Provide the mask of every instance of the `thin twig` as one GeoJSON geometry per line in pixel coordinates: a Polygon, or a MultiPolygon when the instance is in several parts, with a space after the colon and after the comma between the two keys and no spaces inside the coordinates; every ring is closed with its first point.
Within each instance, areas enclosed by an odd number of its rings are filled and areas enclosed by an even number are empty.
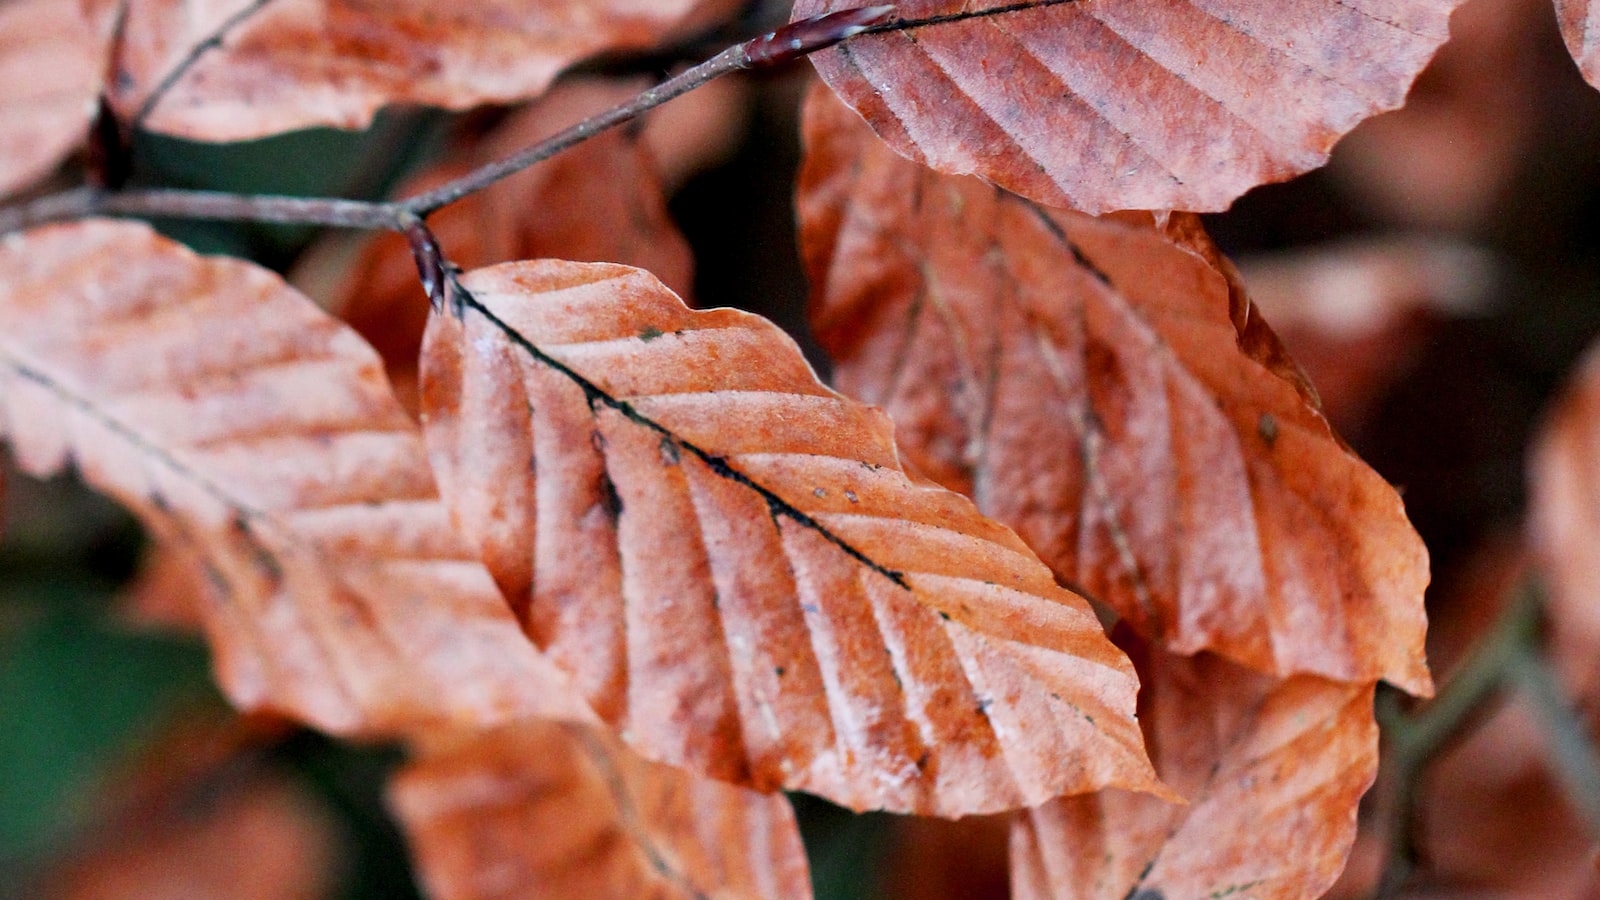
{"type": "Polygon", "coordinates": [[[1511,603],[1430,704],[1410,716],[1401,713],[1387,694],[1376,710],[1380,725],[1389,745],[1387,783],[1393,785],[1388,811],[1387,839],[1389,848],[1375,898],[1398,897],[1416,866],[1414,842],[1416,786],[1424,770],[1452,740],[1459,736],[1490,699],[1504,689],[1519,656],[1535,651],[1541,607],[1539,593],[1530,583],[1520,584],[1511,603]]]}
{"type": "MultiPolygon", "coordinates": [[[[785,64],[849,38],[892,18],[892,6],[876,6],[833,13],[797,22],[732,47],[616,107],[569,128],[509,158],[488,165],[432,191],[394,202],[254,195],[182,190],[133,190],[109,192],[92,188],[75,189],[16,206],[0,208],[0,235],[44,223],[99,214],[261,222],[404,231],[430,213],[565,150],[730,72],[785,64]]],[[[258,10],[268,0],[259,0],[248,11],[258,10]]]]}
{"type": "Polygon", "coordinates": [[[436,189],[401,200],[402,207],[420,217],[547,159],[722,76],[737,71],[784,64],[847,39],[887,20],[893,14],[893,6],[877,6],[826,15],[796,22],[765,35],[734,46],[604,112],[568,128],[508,158],[493,162],[436,189]]]}
{"type": "Polygon", "coordinates": [[[105,215],[259,222],[364,229],[403,230],[409,221],[404,210],[395,204],[327,198],[309,198],[267,195],[247,195],[221,192],[159,189],[106,192],[90,188],[77,188],[14,207],[0,209],[0,234],[51,222],[97,215],[105,215]]]}

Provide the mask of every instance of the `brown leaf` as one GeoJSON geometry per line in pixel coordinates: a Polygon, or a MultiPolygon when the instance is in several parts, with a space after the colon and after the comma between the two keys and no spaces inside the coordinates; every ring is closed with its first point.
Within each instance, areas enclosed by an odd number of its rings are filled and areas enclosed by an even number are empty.
{"type": "MultiPolygon", "coordinates": [[[[692,284],[692,258],[687,243],[672,222],[649,155],[635,134],[615,129],[432,214],[428,223],[452,262],[469,269],[507,260],[549,257],[635,265],[657,273],[672,289],[686,293],[692,284]]],[[[383,234],[368,243],[344,278],[330,305],[380,352],[402,399],[414,410],[416,363],[428,310],[407,241],[398,234],[383,234]]],[[[511,155],[515,151],[634,94],[633,86],[595,81],[568,82],[482,139],[452,153],[449,161],[413,180],[400,191],[405,195],[435,187],[484,163],[511,155]]]]}
{"type": "Polygon", "coordinates": [[[891,154],[838,102],[817,90],[807,107],[807,153],[799,194],[803,242],[814,293],[814,329],[835,361],[840,389],[883,407],[894,417],[903,454],[942,484],[975,497],[984,512],[1010,525],[1066,580],[1111,605],[1139,631],[1181,654],[1211,650],[1267,673],[1311,673],[1355,682],[1386,678],[1416,694],[1432,691],[1423,653],[1427,556],[1394,490],[1350,452],[1331,431],[1308,388],[1193,217],[1175,216],[1163,226],[1143,217],[1096,218],[1047,210],[974,179],[936,174],[891,154]]]}
{"type": "Polygon", "coordinates": [[[453,3],[421,0],[216,0],[202,4],[181,0],[132,0],[111,98],[121,114],[131,116],[160,92],[163,81],[198,47],[198,58],[157,101],[145,125],[153,130],[200,140],[243,140],[314,125],[362,128],[380,106],[405,102],[460,109],[486,103],[506,103],[537,96],[569,64],[603,50],[643,49],[695,23],[707,22],[737,6],[730,0],[604,0],[476,0],[453,3]],[[214,50],[201,43],[221,29],[224,37],[214,50]]]}
{"type": "Polygon", "coordinates": [[[810,884],[805,854],[790,806],[782,795],[762,795],[640,759],[601,729],[563,723],[531,722],[495,731],[451,736],[425,742],[418,757],[391,784],[391,801],[408,831],[424,884],[436,900],[500,897],[810,898],[810,884]]]}
{"type": "Polygon", "coordinates": [[[1600,564],[1596,549],[1600,534],[1600,348],[1591,347],[1534,443],[1530,453],[1530,526],[1534,549],[1549,587],[1548,611],[1551,628],[1551,656],[1575,694],[1594,703],[1600,699],[1600,564]]]}
{"type": "Polygon", "coordinates": [[[424,427],[444,495],[530,631],[602,715],[648,756],[738,783],[808,790],[853,808],[879,807],[951,816],[1018,806],[1111,784],[1155,790],[1131,715],[1136,682],[1083,600],[1063,590],[1014,533],[981,517],[966,498],[911,480],[900,468],[888,418],[822,387],[790,339],[765,320],[734,310],[692,311],[648,273],[620,266],[542,260],[475,271],[463,279],[462,317],[435,316],[424,347],[424,427]]]}
{"type": "Polygon", "coordinates": [[[211,594],[202,606],[223,685],[238,706],[282,711],[329,731],[378,732],[443,719],[486,725],[543,713],[582,715],[560,687],[562,679],[522,636],[490,579],[449,527],[417,430],[387,390],[376,355],[355,334],[265,270],[239,260],[199,257],[139,224],[91,221],[12,235],[0,246],[0,427],[24,470],[43,476],[73,463],[86,481],[132,508],[157,535],[204,557],[211,594]]]}
{"type": "Polygon", "coordinates": [[[1318,896],[1337,879],[1356,836],[1358,800],[1375,779],[1378,760],[1378,730],[1373,718],[1373,684],[1350,685],[1304,675],[1280,682],[1210,656],[1185,659],[1151,648],[1141,667],[1140,718],[1160,776],[1190,801],[1187,806],[1163,803],[1157,798],[1117,791],[1055,801],[1018,817],[1012,836],[1012,889],[1017,898],[1203,898],[1208,897],[1297,898],[1318,896]]]}
{"type": "MultiPolygon", "coordinates": [[[[1411,83],[1447,35],[1447,16],[1462,0],[1394,0],[1380,4],[1342,0],[1026,0],[1022,1],[906,0],[896,5],[902,29],[858,38],[812,57],[820,74],[899,152],[947,173],[975,174],[1039,202],[1096,213],[1121,209],[1221,210],[1250,187],[1291,177],[1324,164],[1333,144],[1365,117],[1400,106],[1411,83]]],[[[797,0],[795,18],[862,5],[855,0],[797,0]]]]}
{"type": "Polygon", "coordinates": [[[83,142],[93,116],[101,84],[106,41],[97,25],[83,12],[81,0],[14,0],[0,5],[0,197],[43,177],[83,142]]]}
{"type": "Polygon", "coordinates": [[[1556,13],[1563,39],[1585,78],[1590,84],[1600,87],[1600,5],[1592,5],[1590,0],[1555,0],[1556,13]]]}

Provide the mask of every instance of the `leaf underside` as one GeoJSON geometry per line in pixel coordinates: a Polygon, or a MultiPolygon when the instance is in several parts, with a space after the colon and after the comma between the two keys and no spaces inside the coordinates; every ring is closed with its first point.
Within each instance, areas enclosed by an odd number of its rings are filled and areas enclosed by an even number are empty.
{"type": "Polygon", "coordinates": [[[833,359],[840,390],[882,406],[895,419],[902,454],[921,472],[976,499],[981,510],[1015,529],[1067,581],[1111,605],[1141,633],[1184,655],[1209,649],[1266,673],[1305,673],[1348,681],[1389,680],[1416,694],[1432,690],[1423,652],[1427,555],[1394,490],[1341,444],[1319,411],[1313,396],[1193,218],[1176,214],[1161,227],[1146,216],[1103,218],[1049,211],[973,178],[938,174],[889,152],[842,104],[818,88],[807,103],[805,157],[799,195],[803,247],[813,287],[812,327],[833,359]]]}
{"type": "Polygon", "coordinates": [[[566,671],[597,712],[647,756],[762,789],[799,788],[850,806],[953,816],[1014,807],[1109,785],[1154,790],[1132,718],[1135,684],[1128,662],[1106,639],[1084,601],[1061,588],[1015,534],[981,517],[964,497],[910,479],[900,468],[886,418],[821,386],[790,339],[762,319],[733,310],[692,311],[648,273],[620,266],[541,261],[476,270],[463,278],[459,313],[435,316],[425,340],[422,395],[425,431],[444,495],[537,643],[566,671]]]}
{"type": "Polygon", "coordinates": [[[1372,716],[1373,684],[1355,685],[1302,676],[1280,682],[1207,655],[1187,660],[1151,647],[1141,654],[1141,719],[1160,775],[1189,801],[1185,807],[1118,790],[1055,801],[1016,817],[1012,833],[1012,893],[1020,900],[1118,900],[1129,897],[1205,898],[1238,897],[1285,900],[1322,895],[1340,874],[1356,837],[1358,801],[1376,777],[1379,732],[1372,716]]]}
{"type": "Polygon", "coordinates": [[[1555,7],[1563,40],[1586,80],[1592,85],[1600,88],[1600,5],[1594,4],[1589,0],[1555,0],[1555,7]]]}
{"type": "Polygon", "coordinates": [[[234,259],[202,258],[140,224],[94,220],[13,235],[0,249],[0,429],[24,470],[42,477],[73,464],[85,481],[130,507],[159,538],[202,561],[210,590],[200,608],[224,688],[237,706],[275,710],[335,732],[392,733],[438,722],[490,725],[535,715],[585,716],[563,687],[564,679],[527,643],[487,574],[454,533],[436,491],[420,436],[385,384],[378,358],[354,333],[262,268],[234,259]]]}
{"type": "Polygon", "coordinates": [[[390,784],[391,801],[408,833],[427,892],[439,900],[469,900],[503,896],[701,898],[807,900],[811,895],[806,858],[789,802],[782,795],[764,795],[639,759],[603,730],[570,723],[532,722],[501,729],[422,742],[413,761],[390,784]]]}
{"type": "MultiPolygon", "coordinates": [[[[987,0],[902,0],[894,30],[857,38],[811,57],[819,73],[896,151],[947,173],[973,174],[1045,204],[1097,213],[1125,209],[1221,210],[1254,185],[1288,178],[1324,164],[1334,143],[1364,118],[1400,106],[1413,80],[1448,36],[1448,15],[1462,0],[987,0]]],[[[862,5],[857,0],[797,0],[795,19],[862,5]]]]}
{"type": "Polygon", "coordinates": [[[106,41],[81,10],[80,0],[13,0],[0,6],[0,197],[43,177],[82,142],[95,108],[94,100],[99,91],[106,41]]]}

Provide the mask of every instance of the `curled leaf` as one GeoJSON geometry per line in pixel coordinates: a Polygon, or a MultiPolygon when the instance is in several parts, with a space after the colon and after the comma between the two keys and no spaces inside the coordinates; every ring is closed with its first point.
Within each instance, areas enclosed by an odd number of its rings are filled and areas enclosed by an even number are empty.
{"type": "Polygon", "coordinates": [[[1109,785],[1155,790],[1131,715],[1135,684],[1127,659],[1108,642],[1084,601],[1063,589],[1014,533],[982,517],[964,497],[913,480],[901,470],[887,417],[822,387],[791,340],[764,319],[733,310],[692,311],[648,273],[622,266],[545,261],[503,265],[468,273],[455,297],[459,313],[435,316],[424,345],[424,427],[444,495],[529,631],[599,712],[645,755],[738,783],[808,790],[854,808],[878,807],[952,816],[1018,806],[1109,785]]]}
{"type": "MultiPolygon", "coordinates": [[[[992,0],[902,0],[889,31],[859,37],[811,57],[823,78],[898,152],[945,172],[975,175],[1045,204],[1098,213],[1122,209],[1220,210],[1257,184],[1286,179],[1324,164],[1332,145],[1361,120],[1401,105],[1409,86],[1448,35],[1448,15],[1462,0],[1392,0],[1382,3],[1335,0],[992,0]]],[[[859,0],[797,0],[796,19],[860,5],[859,0]]]]}
{"type": "Polygon", "coordinates": [[[530,722],[486,732],[446,736],[422,741],[417,758],[391,784],[391,800],[408,832],[429,895],[444,900],[514,896],[547,897],[763,898],[803,900],[811,895],[805,854],[790,806],[782,795],[765,795],[694,776],[675,768],[641,760],[601,729],[568,723],[530,722]]]}
{"type": "Polygon", "coordinates": [[[482,0],[445,4],[430,0],[229,0],[200,4],[175,0],[136,0],[130,4],[118,62],[121,75],[110,94],[119,111],[131,117],[146,111],[145,126],[161,132],[199,140],[243,140],[315,125],[362,128],[380,106],[405,102],[461,109],[485,103],[505,103],[536,97],[570,64],[604,50],[640,49],[656,44],[666,36],[729,10],[728,0],[604,0],[482,0]]]}
{"type": "Polygon", "coordinates": [[[356,335],[264,269],[239,260],[202,257],[138,224],[89,220],[10,236],[0,246],[0,428],[24,470],[44,476],[72,463],[87,482],[127,505],[160,537],[202,560],[210,593],[201,607],[223,686],[238,706],[278,710],[332,732],[386,732],[441,720],[483,725],[543,714],[583,717],[555,672],[519,631],[487,573],[454,533],[438,497],[420,436],[385,384],[378,358],[356,335]]]}
{"type": "Polygon", "coordinates": [[[984,512],[1010,525],[1066,580],[1114,607],[1141,633],[1184,655],[1209,649],[1266,673],[1312,673],[1355,682],[1385,678],[1417,694],[1432,690],[1423,652],[1427,555],[1394,490],[1337,440],[1308,387],[1192,216],[1094,218],[1049,210],[974,179],[937,174],[891,154],[840,104],[818,90],[807,107],[807,150],[799,196],[804,249],[814,293],[812,321],[842,390],[884,407],[895,420],[901,450],[916,467],[948,487],[972,495],[984,512]]]}
{"type": "Polygon", "coordinates": [[[1375,779],[1378,759],[1372,684],[1350,686],[1305,675],[1280,682],[1208,656],[1185,660],[1151,647],[1141,666],[1141,718],[1160,776],[1189,801],[1186,806],[1116,790],[1058,800],[1018,816],[1011,835],[1013,896],[1030,900],[1078,898],[1299,898],[1320,896],[1338,877],[1356,837],[1358,800],[1375,779]]]}

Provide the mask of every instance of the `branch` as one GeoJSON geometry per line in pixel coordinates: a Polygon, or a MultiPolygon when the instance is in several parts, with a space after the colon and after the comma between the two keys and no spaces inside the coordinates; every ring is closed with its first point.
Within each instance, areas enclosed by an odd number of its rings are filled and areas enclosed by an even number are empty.
{"type": "MultiPolygon", "coordinates": [[[[893,6],[875,6],[838,12],[795,22],[762,36],[734,46],[607,111],[572,126],[504,160],[491,163],[434,190],[395,202],[384,202],[153,189],[116,191],[80,187],[16,206],[0,208],[0,235],[39,224],[99,214],[261,222],[382,230],[407,231],[428,214],[585,141],[730,72],[784,65],[890,21],[893,6]]],[[[236,20],[231,20],[213,37],[218,40],[236,20]]],[[[261,0],[247,8],[252,13],[268,1],[261,0]]]]}
{"type": "Polygon", "coordinates": [[[205,191],[153,189],[107,192],[91,188],[79,188],[43,197],[31,203],[0,209],[0,235],[49,222],[99,215],[112,215],[257,222],[382,230],[404,230],[410,222],[403,209],[392,203],[263,195],[250,195],[205,191]]]}
{"type": "Polygon", "coordinates": [[[834,13],[795,22],[760,37],[738,44],[606,111],[570,127],[506,159],[494,162],[430,191],[399,201],[402,208],[421,217],[553,156],[731,72],[785,64],[835,44],[887,21],[894,11],[893,6],[876,6],[834,13]]]}

